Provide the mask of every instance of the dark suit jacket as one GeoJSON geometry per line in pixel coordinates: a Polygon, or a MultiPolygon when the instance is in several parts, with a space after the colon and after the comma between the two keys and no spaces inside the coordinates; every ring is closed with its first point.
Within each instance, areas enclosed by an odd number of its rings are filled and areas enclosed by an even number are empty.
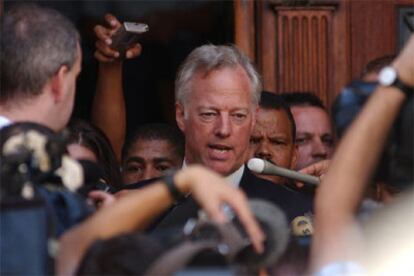
{"type": "MultiPolygon", "coordinates": [[[[300,216],[312,211],[312,198],[289,189],[282,185],[276,184],[264,179],[259,178],[252,173],[246,166],[245,168],[239,186],[246,194],[249,199],[253,199],[254,198],[268,200],[282,209],[285,213],[289,222],[297,216],[300,216]]],[[[197,203],[190,197],[179,203],[166,214],[161,221],[155,228],[160,229],[183,226],[189,218],[197,218],[199,207],[197,203]]]]}

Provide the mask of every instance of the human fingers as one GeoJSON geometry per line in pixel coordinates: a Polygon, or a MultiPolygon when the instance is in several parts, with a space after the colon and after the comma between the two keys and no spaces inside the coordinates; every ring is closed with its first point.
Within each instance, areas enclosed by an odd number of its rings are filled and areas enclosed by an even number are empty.
{"type": "Polygon", "coordinates": [[[318,162],[304,168],[299,171],[301,173],[307,174],[319,177],[323,176],[327,171],[329,167],[330,163],[330,160],[323,160],[318,162]]]}
{"type": "Polygon", "coordinates": [[[207,169],[198,167],[187,168],[187,174],[191,178],[189,182],[192,193],[195,199],[196,199],[211,218],[218,223],[225,222],[227,219],[221,207],[225,204],[228,204],[233,209],[239,218],[251,240],[254,247],[259,253],[263,251],[263,243],[264,236],[252,214],[248,206],[247,199],[241,191],[231,186],[219,175],[207,169]]]}
{"type": "Polygon", "coordinates": [[[227,221],[227,217],[223,212],[222,206],[223,202],[222,197],[223,190],[229,187],[225,180],[220,176],[214,172],[202,167],[198,166],[193,166],[186,170],[189,179],[188,183],[193,196],[206,212],[210,218],[219,223],[223,223],[227,221]]]}
{"type": "Polygon", "coordinates": [[[110,45],[112,42],[111,35],[111,31],[107,28],[104,27],[100,25],[96,25],[94,28],[94,32],[98,40],[104,41],[107,45],[110,45]]]}
{"type": "Polygon", "coordinates": [[[305,185],[303,182],[295,181],[295,186],[298,188],[303,188],[305,185]]]}
{"type": "Polygon", "coordinates": [[[117,29],[118,28],[122,25],[121,24],[117,18],[113,15],[109,13],[106,13],[104,17],[106,22],[111,26],[111,28],[117,29]]]}
{"type": "Polygon", "coordinates": [[[112,58],[109,58],[98,51],[95,51],[94,56],[99,62],[112,62],[116,59],[112,58]]]}
{"type": "Polygon", "coordinates": [[[258,223],[254,217],[249,207],[247,198],[240,190],[236,190],[230,194],[226,194],[225,199],[226,203],[232,208],[245,229],[247,234],[248,234],[253,246],[258,253],[263,253],[264,249],[263,243],[265,236],[258,223]]]}
{"type": "Polygon", "coordinates": [[[313,165],[310,165],[298,171],[300,173],[311,175],[312,175],[316,176],[314,175],[318,172],[317,171],[315,164],[311,164],[313,165]]]}
{"type": "Polygon", "coordinates": [[[119,53],[118,51],[114,50],[108,46],[103,42],[99,40],[95,42],[95,45],[96,49],[104,55],[108,57],[109,58],[118,58],[120,54],[119,53]]]}
{"type": "Polygon", "coordinates": [[[142,51],[142,47],[141,44],[137,44],[133,46],[126,51],[126,57],[127,59],[131,59],[136,57],[140,55],[142,51]]]}
{"type": "Polygon", "coordinates": [[[92,191],[88,194],[88,198],[92,200],[95,204],[95,205],[104,206],[108,206],[112,204],[115,200],[115,197],[112,195],[108,193],[103,191],[95,190],[96,191],[92,191]]]}
{"type": "Polygon", "coordinates": [[[218,223],[224,223],[228,221],[228,219],[224,213],[222,208],[223,206],[219,203],[221,202],[214,197],[207,197],[207,200],[203,201],[200,201],[200,204],[207,214],[209,218],[218,223]]]}

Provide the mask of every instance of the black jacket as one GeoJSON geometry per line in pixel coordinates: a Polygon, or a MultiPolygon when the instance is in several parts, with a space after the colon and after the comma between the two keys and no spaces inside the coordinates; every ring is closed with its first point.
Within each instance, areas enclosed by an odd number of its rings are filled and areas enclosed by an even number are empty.
{"type": "MultiPolygon", "coordinates": [[[[282,209],[285,213],[289,222],[293,220],[295,217],[303,215],[312,211],[313,206],[311,197],[289,189],[283,186],[255,176],[246,166],[245,168],[239,186],[246,194],[249,199],[253,199],[254,198],[268,200],[282,209]]],[[[157,225],[155,229],[162,229],[170,227],[179,227],[184,225],[189,218],[197,218],[198,212],[200,208],[193,198],[189,197],[176,205],[168,211],[157,225]]]]}

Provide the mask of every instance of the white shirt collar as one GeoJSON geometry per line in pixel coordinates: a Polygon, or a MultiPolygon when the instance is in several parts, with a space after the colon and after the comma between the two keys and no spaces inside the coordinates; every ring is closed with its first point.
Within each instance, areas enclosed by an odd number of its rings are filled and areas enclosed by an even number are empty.
{"type": "Polygon", "coordinates": [[[225,179],[229,182],[235,187],[239,187],[242,176],[244,171],[245,165],[243,164],[240,168],[231,174],[226,177],[225,179]]]}
{"type": "MultiPolygon", "coordinates": [[[[245,165],[243,164],[240,168],[231,174],[225,177],[226,181],[227,181],[233,186],[237,188],[238,187],[239,187],[242,176],[244,171],[245,165]]],[[[184,159],[182,167],[183,169],[187,167],[188,166],[185,159],[184,159]]]]}
{"type": "Polygon", "coordinates": [[[5,117],[1,115],[0,116],[0,129],[11,124],[12,123],[11,120],[6,117],[5,117]]]}

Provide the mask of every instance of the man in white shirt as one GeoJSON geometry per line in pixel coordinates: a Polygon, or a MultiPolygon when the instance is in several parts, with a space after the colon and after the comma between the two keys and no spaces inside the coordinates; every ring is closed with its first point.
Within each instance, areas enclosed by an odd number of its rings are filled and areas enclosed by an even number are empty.
{"type": "Polygon", "coordinates": [[[175,89],[176,97],[176,119],[179,127],[184,133],[186,138],[185,149],[185,163],[200,163],[223,175],[227,176],[237,171],[244,163],[247,157],[246,153],[249,145],[250,134],[253,129],[260,96],[261,84],[259,76],[247,58],[236,47],[205,45],[194,50],[187,58],[177,76],[175,89]]]}
{"type": "MultiPolygon", "coordinates": [[[[237,47],[218,45],[203,45],[192,51],[181,66],[177,74],[175,86],[176,110],[176,120],[179,127],[185,134],[185,149],[184,166],[188,164],[201,164],[225,176],[229,182],[243,190],[249,198],[261,198],[277,204],[286,214],[289,220],[308,212],[313,208],[311,200],[281,185],[276,185],[269,181],[254,176],[244,164],[249,158],[249,148],[250,138],[255,124],[261,90],[261,82],[258,74],[246,56],[237,47]]],[[[182,222],[196,214],[193,202],[189,200],[175,209],[170,216],[164,219],[163,224],[168,226],[182,222]]]]}

